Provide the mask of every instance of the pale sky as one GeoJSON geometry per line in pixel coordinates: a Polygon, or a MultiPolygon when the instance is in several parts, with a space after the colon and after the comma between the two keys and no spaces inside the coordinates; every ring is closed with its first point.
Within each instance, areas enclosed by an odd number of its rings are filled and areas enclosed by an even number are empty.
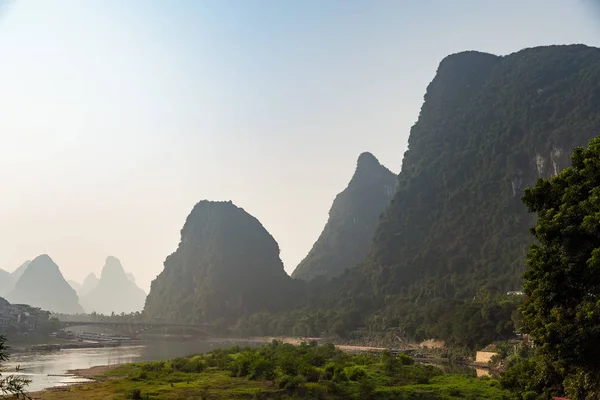
{"type": "Polygon", "coordinates": [[[107,255],[117,256],[145,290],[179,242],[179,232],[194,204],[203,199],[232,201],[259,219],[280,245],[281,257],[289,274],[305,255],[323,228],[334,196],[347,185],[360,152],[369,151],[393,171],[399,172],[411,125],[416,121],[425,90],[443,56],[468,49],[505,54],[536,45],[581,43],[600,46],[600,33],[591,0],[205,0],[16,0],[0,13],[0,268],[11,271],[24,261],[46,252],[57,262],[66,278],[80,281],[90,272],[99,273],[107,255]]]}

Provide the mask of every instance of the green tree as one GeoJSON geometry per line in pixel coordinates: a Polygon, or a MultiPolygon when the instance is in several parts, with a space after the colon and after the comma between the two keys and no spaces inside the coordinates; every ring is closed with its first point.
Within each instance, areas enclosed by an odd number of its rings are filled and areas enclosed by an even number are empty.
{"type": "Polygon", "coordinates": [[[6,339],[2,336],[0,336],[0,398],[7,396],[12,396],[19,398],[28,399],[29,397],[24,393],[25,388],[29,383],[31,381],[12,375],[2,375],[2,362],[7,361],[8,357],[6,343],[6,339]]]}
{"type": "MultiPolygon", "coordinates": [[[[537,225],[530,231],[537,240],[531,247],[527,259],[528,269],[524,275],[524,287],[526,299],[522,308],[524,330],[535,340],[537,351],[536,359],[525,364],[535,370],[529,373],[533,377],[543,377],[543,386],[536,387],[530,381],[518,385],[518,391],[535,391],[545,397],[552,395],[565,394],[571,399],[595,399],[600,397],[600,348],[598,344],[600,340],[600,138],[594,138],[586,149],[578,147],[573,152],[571,160],[572,166],[551,179],[539,179],[535,187],[526,190],[522,200],[531,212],[537,213],[537,225]]],[[[516,368],[523,368],[524,364],[520,363],[516,368]]]]}

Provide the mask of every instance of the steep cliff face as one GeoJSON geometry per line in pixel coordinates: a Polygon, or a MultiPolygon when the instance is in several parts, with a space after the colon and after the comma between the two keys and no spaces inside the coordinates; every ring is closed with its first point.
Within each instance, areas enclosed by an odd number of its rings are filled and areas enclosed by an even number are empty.
{"type": "Polygon", "coordinates": [[[520,276],[525,267],[525,254],[531,239],[527,229],[535,223],[520,200],[524,187],[534,184],[538,177],[552,176],[568,165],[568,156],[575,146],[586,145],[600,130],[600,50],[580,45],[531,48],[503,57],[473,52],[451,55],[441,62],[436,76],[428,88],[418,121],[411,130],[408,150],[405,154],[397,191],[376,233],[369,259],[358,269],[344,279],[347,289],[359,289],[369,282],[368,292],[381,295],[394,294],[417,300],[439,297],[472,297],[477,288],[487,284],[504,291],[520,287],[520,276]]]}
{"type": "Polygon", "coordinates": [[[370,249],[374,233],[379,223],[379,218],[388,206],[396,188],[397,176],[379,163],[377,159],[370,153],[362,153],[358,159],[355,172],[346,189],[337,195],[329,212],[329,218],[321,234],[308,254],[296,268],[291,277],[309,281],[320,276],[328,280],[343,273],[345,269],[353,267],[365,258],[370,249]]]}
{"type": "Polygon", "coordinates": [[[256,218],[229,202],[200,201],[192,210],[181,232],[181,241],[176,252],[167,257],[164,263],[164,269],[152,283],[144,310],[149,318],[191,323],[208,322],[223,318],[233,321],[240,316],[262,310],[275,310],[285,306],[284,301],[293,285],[292,280],[285,272],[279,256],[279,248],[276,242],[256,218]]]}
{"type": "Polygon", "coordinates": [[[79,303],[78,297],[75,291],[67,282],[64,278],[59,268],[48,255],[41,255],[36,258],[28,265],[15,285],[14,289],[5,298],[13,304],[27,304],[31,306],[38,307],[54,312],[69,314],[83,313],[83,310],[79,303]]]}
{"type": "Polygon", "coordinates": [[[118,314],[123,312],[128,313],[143,310],[146,297],[146,293],[141,289],[128,277],[119,260],[112,256],[108,256],[105,263],[100,278],[96,285],[85,295],[81,296],[81,303],[83,307],[88,313],[95,312],[108,315],[113,312],[118,314]]]}

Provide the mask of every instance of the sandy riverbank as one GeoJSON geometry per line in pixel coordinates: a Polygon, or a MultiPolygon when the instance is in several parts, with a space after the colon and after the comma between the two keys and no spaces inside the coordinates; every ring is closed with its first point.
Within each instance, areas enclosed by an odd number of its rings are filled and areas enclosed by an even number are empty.
{"type": "MultiPolygon", "coordinates": [[[[316,341],[321,344],[322,342],[322,338],[314,337],[273,337],[259,337],[237,338],[229,338],[225,339],[221,338],[211,338],[206,341],[241,343],[269,343],[275,340],[281,341],[281,342],[295,345],[299,345],[303,342],[316,341]]],[[[384,347],[363,346],[357,345],[344,345],[336,344],[336,347],[342,350],[347,351],[381,351],[387,349],[384,347]]]]}
{"type": "Polygon", "coordinates": [[[106,365],[96,366],[89,368],[68,370],[66,374],[71,374],[83,378],[96,380],[97,376],[101,375],[112,370],[117,368],[123,364],[112,364],[110,365],[106,365]]]}

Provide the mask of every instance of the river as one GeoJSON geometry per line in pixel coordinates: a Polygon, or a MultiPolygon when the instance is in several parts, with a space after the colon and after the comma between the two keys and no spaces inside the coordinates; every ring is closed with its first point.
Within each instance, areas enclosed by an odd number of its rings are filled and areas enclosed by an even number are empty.
{"type": "Polygon", "coordinates": [[[253,345],[249,343],[217,342],[195,341],[147,341],[140,345],[104,348],[84,349],[72,349],[48,352],[15,354],[11,356],[10,362],[5,363],[5,369],[8,374],[22,376],[32,381],[26,389],[31,392],[58,386],[64,386],[69,384],[88,381],[84,379],[72,376],[64,376],[68,370],[89,368],[94,366],[120,364],[141,361],[152,361],[170,359],[196,353],[205,353],[217,348],[226,348],[236,344],[243,345],[253,345]],[[18,365],[19,371],[15,372],[18,365]]]}

